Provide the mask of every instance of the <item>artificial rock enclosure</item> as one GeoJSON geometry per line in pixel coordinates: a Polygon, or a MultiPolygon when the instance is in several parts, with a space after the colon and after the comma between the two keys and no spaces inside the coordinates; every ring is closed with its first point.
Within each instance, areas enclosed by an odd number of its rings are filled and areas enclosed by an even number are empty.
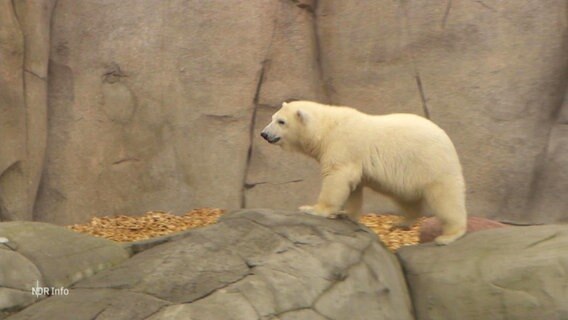
{"type": "MultiPolygon", "coordinates": [[[[25,219],[64,224],[83,222],[93,215],[132,214],[158,209],[181,213],[192,207],[264,207],[290,209],[315,200],[319,186],[318,166],[307,158],[281,152],[261,141],[257,134],[283,100],[295,98],[354,107],[369,113],[409,112],[427,116],[448,132],[461,156],[468,188],[468,206],[470,214],[518,222],[545,223],[566,220],[568,179],[568,103],[566,99],[568,73],[567,0],[528,0],[438,1],[399,0],[359,1],[351,0],[155,1],[57,0],[5,1],[0,2],[0,184],[0,217],[4,220],[25,219]]],[[[380,197],[367,196],[366,211],[383,212],[390,208],[380,197]]]]}
{"type": "MultiPolygon", "coordinates": [[[[392,319],[567,319],[568,229],[568,215],[568,0],[387,0],[367,1],[345,0],[164,0],[0,0],[0,222],[0,237],[10,240],[0,244],[0,319],[62,319],[71,314],[77,319],[392,319]],[[374,114],[409,112],[428,117],[449,133],[461,157],[468,189],[468,213],[503,221],[552,225],[502,228],[470,234],[446,248],[427,244],[402,249],[395,255],[385,249],[368,229],[344,220],[328,220],[287,211],[315,200],[320,182],[317,164],[306,158],[284,152],[263,142],[257,135],[284,99],[303,99],[338,105],[346,105],[374,114]],[[95,215],[136,214],[154,209],[181,213],[197,207],[246,208],[227,215],[215,226],[125,245],[72,232],[58,225],[80,223],[95,215]],[[68,287],[69,295],[38,299],[29,293],[33,285],[68,287]]],[[[393,207],[386,199],[368,194],[364,212],[387,212],[393,207]]]]}

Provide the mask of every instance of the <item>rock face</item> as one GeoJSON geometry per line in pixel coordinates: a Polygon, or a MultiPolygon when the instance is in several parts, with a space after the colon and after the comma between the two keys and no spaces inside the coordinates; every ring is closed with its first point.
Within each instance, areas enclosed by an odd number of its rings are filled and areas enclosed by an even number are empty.
{"type": "Polygon", "coordinates": [[[568,307],[566,303],[568,295],[567,279],[568,261],[568,225],[552,225],[550,226],[510,227],[482,231],[470,234],[449,246],[437,247],[431,244],[403,248],[398,253],[406,275],[418,320],[439,319],[496,319],[568,319],[568,307]]]}
{"type": "Polygon", "coordinates": [[[44,296],[32,294],[32,288],[43,287],[55,288],[68,287],[75,282],[90,276],[97,272],[126,260],[129,256],[128,251],[121,246],[110,241],[76,233],[67,229],[49,224],[34,222],[5,222],[0,224],[0,234],[9,241],[0,244],[0,317],[4,311],[17,310],[36,301],[44,296]]]}
{"type": "Polygon", "coordinates": [[[219,224],[186,233],[182,238],[145,250],[119,266],[99,273],[74,285],[68,296],[46,299],[9,318],[10,320],[33,319],[59,319],[72,312],[76,320],[97,318],[116,319],[224,319],[315,319],[413,319],[411,305],[407,292],[405,280],[396,257],[383,247],[372,232],[347,220],[332,220],[296,213],[260,210],[235,212],[225,216],[219,224]]]}
{"type": "Polygon", "coordinates": [[[4,220],[33,219],[32,212],[45,160],[45,153],[47,134],[47,78],[50,47],[50,30],[51,16],[56,0],[39,0],[30,2],[22,1],[0,1],[0,82],[0,138],[2,142],[0,146],[0,221],[4,220]]]}
{"type": "MultiPolygon", "coordinates": [[[[223,0],[111,1],[36,0],[32,1],[0,1],[0,177],[0,219],[33,219],[65,224],[81,222],[94,215],[141,212],[158,209],[180,212],[194,207],[209,206],[228,208],[263,207],[292,209],[315,201],[319,186],[318,169],[312,161],[279,151],[258,138],[258,132],[283,100],[292,98],[347,105],[372,113],[411,112],[429,117],[449,133],[461,156],[468,185],[468,203],[471,214],[520,222],[549,222],[567,220],[568,201],[559,194],[568,188],[566,83],[568,79],[566,0],[480,1],[417,1],[293,0],[279,1],[251,0],[237,4],[223,0]]],[[[369,195],[365,211],[382,212],[392,208],[382,198],[369,195]]]]}

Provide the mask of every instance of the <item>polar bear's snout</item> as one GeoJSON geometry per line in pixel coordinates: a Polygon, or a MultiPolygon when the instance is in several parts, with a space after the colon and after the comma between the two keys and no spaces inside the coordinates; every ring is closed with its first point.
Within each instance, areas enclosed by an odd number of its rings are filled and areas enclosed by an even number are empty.
{"type": "Polygon", "coordinates": [[[263,138],[270,143],[273,144],[279,141],[280,139],[280,137],[275,136],[268,133],[264,131],[261,132],[261,137],[263,138]]]}

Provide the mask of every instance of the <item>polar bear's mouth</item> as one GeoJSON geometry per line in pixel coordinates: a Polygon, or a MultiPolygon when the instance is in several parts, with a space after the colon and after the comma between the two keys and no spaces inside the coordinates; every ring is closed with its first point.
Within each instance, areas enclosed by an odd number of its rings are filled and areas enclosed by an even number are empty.
{"type": "Polygon", "coordinates": [[[274,144],[278,142],[278,140],[279,142],[281,138],[279,137],[268,137],[270,138],[266,138],[266,139],[269,143],[274,144]]]}
{"type": "Polygon", "coordinates": [[[281,138],[279,137],[270,135],[264,132],[262,132],[261,135],[266,141],[272,144],[277,143],[281,138]]]}

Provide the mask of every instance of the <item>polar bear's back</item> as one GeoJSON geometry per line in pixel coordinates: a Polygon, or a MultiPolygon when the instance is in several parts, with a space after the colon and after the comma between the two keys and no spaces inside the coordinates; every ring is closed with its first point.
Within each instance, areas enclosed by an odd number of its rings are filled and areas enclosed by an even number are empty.
{"type": "Polygon", "coordinates": [[[451,140],[443,129],[431,121],[418,115],[401,113],[382,115],[369,115],[347,107],[342,107],[332,118],[341,119],[331,126],[332,130],[329,135],[329,139],[340,144],[343,148],[347,147],[357,154],[356,149],[365,149],[360,151],[366,153],[367,149],[373,147],[384,150],[393,150],[388,152],[395,156],[396,154],[409,156],[414,155],[420,155],[430,157],[438,154],[454,157],[458,157],[451,140]]]}
{"type": "Polygon", "coordinates": [[[458,170],[461,172],[457,153],[451,140],[444,130],[430,120],[414,114],[392,114],[388,115],[373,117],[378,133],[379,139],[370,143],[383,151],[383,157],[403,157],[414,165],[420,167],[425,166],[424,170],[438,170],[447,173],[452,173],[458,170]]]}
{"type": "Polygon", "coordinates": [[[329,148],[325,150],[334,156],[348,157],[361,163],[364,176],[368,178],[370,186],[383,192],[398,192],[402,190],[411,194],[440,179],[462,177],[462,170],[455,147],[445,131],[428,119],[412,114],[368,115],[349,108],[337,109],[337,117],[341,118],[328,137],[329,148]],[[373,181],[380,181],[380,185],[373,185],[373,181]]]}

